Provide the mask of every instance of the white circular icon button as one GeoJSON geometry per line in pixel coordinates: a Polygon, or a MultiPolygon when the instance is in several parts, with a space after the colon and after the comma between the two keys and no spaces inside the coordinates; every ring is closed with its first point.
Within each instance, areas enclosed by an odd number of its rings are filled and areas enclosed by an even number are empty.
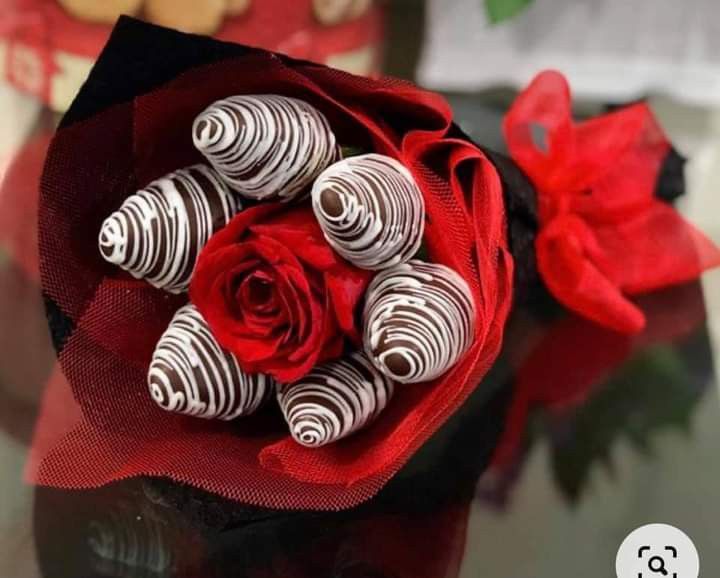
{"type": "Polygon", "coordinates": [[[617,578],[699,578],[699,556],[696,548],[691,539],[682,531],[672,526],[665,524],[651,524],[640,527],[629,534],[620,547],[616,559],[616,570],[617,578]]]}

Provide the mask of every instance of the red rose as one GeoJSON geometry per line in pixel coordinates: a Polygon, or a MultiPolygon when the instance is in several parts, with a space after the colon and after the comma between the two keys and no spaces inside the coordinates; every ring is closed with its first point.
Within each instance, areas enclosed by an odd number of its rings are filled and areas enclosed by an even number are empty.
{"type": "Polygon", "coordinates": [[[342,355],[344,336],[358,342],[358,334],[355,325],[355,308],[363,295],[371,273],[353,267],[335,254],[325,240],[311,209],[306,207],[290,207],[274,203],[257,206],[241,212],[223,229],[212,237],[201,254],[191,283],[190,298],[201,311],[219,342],[235,354],[245,372],[270,374],[282,382],[295,381],[307,373],[318,363],[342,355]]]}

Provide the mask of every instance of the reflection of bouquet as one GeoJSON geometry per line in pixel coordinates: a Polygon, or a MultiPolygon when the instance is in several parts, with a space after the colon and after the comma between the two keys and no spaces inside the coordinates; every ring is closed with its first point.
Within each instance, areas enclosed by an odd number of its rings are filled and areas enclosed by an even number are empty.
{"type": "MultiPolygon", "coordinates": [[[[517,205],[509,162],[493,155],[498,167],[452,123],[450,110],[440,97],[399,81],[363,79],[270,53],[165,31],[124,20],[59,130],[47,159],[40,216],[42,275],[61,363],[83,415],[70,433],[59,440],[40,463],[39,482],[84,488],[135,475],[161,475],[247,502],[275,507],[343,508],[376,493],[477,387],[498,353],[511,298],[513,272],[505,210],[517,205]],[[274,390],[283,414],[267,411],[253,413],[274,390]],[[185,414],[221,419],[201,422],[185,414]]],[[[610,327],[635,331],[642,323],[626,296],[693,277],[718,257],[713,247],[652,195],[657,175],[670,146],[643,105],[577,127],[570,119],[568,90],[559,74],[546,73],[518,100],[505,125],[511,153],[536,186],[539,204],[538,268],[547,286],[562,303],[610,327]],[[656,229],[655,214],[673,236],[674,254],[647,276],[642,266],[654,254],[644,242],[656,229]],[[633,251],[629,275],[611,261],[621,257],[613,230],[633,251]],[[545,127],[544,145],[534,145],[530,128],[545,127]],[[636,187],[628,193],[626,171],[632,171],[636,187]]]]}
{"type": "Polygon", "coordinates": [[[650,453],[656,433],[672,428],[687,431],[693,415],[710,383],[713,372],[709,341],[704,326],[705,312],[702,292],[698,282],[670,288],[641,298],[638,303],[649,323],[643,332],[631,335],[614,332],[573,315],[564,315],[549,325],[513,376],[514,393],[488,474],[480,485],[480,491],[494,502],[504,502],[526,460],[530,450],[538,440],[547,438],[550,447],[553,477],[563,495],[572,502],[580,499],[598,464],[613,472],[615,446],[621,441],[626,441],[643,453],[650,453]]]}

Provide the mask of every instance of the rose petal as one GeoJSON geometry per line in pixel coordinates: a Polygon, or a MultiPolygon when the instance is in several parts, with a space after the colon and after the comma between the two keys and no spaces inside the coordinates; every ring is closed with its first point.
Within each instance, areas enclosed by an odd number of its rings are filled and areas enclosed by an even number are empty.
{"type": "Polygon", "coordinates": [[[205,317],[220,343],[235,354],[244,369],[268,373],[280,380],[295,380],[307,373],[319,360],[337,357],[343,350],[343,332],[357,339],[357,331],[353,328],[355,310],[371,274],[354,268],[335,255],[325,240],[310,207],[292,208],[271,204],[246,210],[212,238],[201,255],[191,285],[191,297],[205,317]],[[274,285],[266,295],[258,294],[257,282],[274,285]]]}
{"type": "Polygon", "coordinates": [[[328,309],[334,312],[340,328],[356,342],[359,338],[356,323],[356,308],[363,297],[368,284],[372,276],[372,272],[345,266],[341,266],[325,274],[324,278],[329,298],[328,309]]]}
{"type": "Polygon", "coordinates": [[[220,248],[235,245],[243,241],[249,227],[255,222],[270,218],[274,214],[283,209],[283,206],[278,203],[264,203],[241,211],[224,227],[214,234],[207,243],[201,255],[206,254],[211,254],[220,248]]]}
{"type": "Polygon", "coordinates": [[[274,278],[268,271],[261,269],[257,269],[244,278],[238,287],[235,293],[235,298],[242,310],[255,315],[266,318],[272,315],[278,311],[277,294],[274,278]]]}
{"type": "Polygon", "coordinates": [[[251,228],[252,232],[260,236],[272,238],[286,247],[290,248],[293,254],[311,268],[323,271],[337,265],[340,259],[326,242],[312,210],[310,207],[296,210],[281,221],[275,220],[275,222],[254,224],[251,228]]]}

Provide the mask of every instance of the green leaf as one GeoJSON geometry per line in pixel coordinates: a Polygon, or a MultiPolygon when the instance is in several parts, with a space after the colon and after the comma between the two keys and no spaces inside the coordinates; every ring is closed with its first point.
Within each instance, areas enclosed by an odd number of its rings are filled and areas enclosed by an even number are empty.
{"type": "Polygon", "coordinates": [[[356,146],[349,145],[347,146],[341,146],[341,154],[342,158],[346,158],[354,156],[358,156],[364,154],[369,151],[366,151],[361,148],[356,146]]]}
{"type": "Polygon", "coordinates": [[[516,16],[526,8],[533,0],[485,0],[486,10],[490,23],[497,24],[510,19],[516,16]]]}

